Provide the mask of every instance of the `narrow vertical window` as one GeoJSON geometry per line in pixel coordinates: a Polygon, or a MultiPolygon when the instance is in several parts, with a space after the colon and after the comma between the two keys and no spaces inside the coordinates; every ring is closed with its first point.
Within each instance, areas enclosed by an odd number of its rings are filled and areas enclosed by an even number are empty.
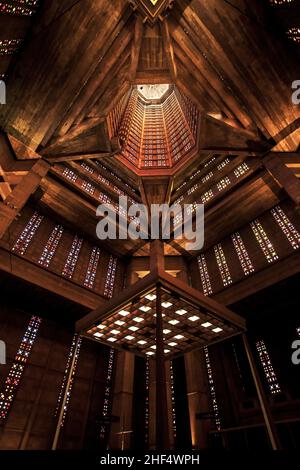
{"type": "Polygon", "coordinates": [[[258,243],[259,243],[260,247],[268,262],[269,263],[271,263],[277,260],[278,260],[278,256],[271,242],[262,226],[258,219],[257,219],[252,222],[251,223],[251,227],[254,234],[258,243]]]}
{"type": "Polygon", "coordinates": [[[26,226],[23,230],[12,249],[14,252],[20,255],[24,255],[26,251],[38,229],[44,217],[41,215],[36,211],[32,216],[26,226]]]}
{"type": "Polygon", "coordinates": [[[150,408],[150,363],[148,358],[146,358],[146,362],[145,383],[145,390],[146,394],[145,401],[145,444],[148,445],[149,443],[149,428],[150,408]]]}
{"type": "Polygon", "coordinates": [[[0,13],[3,14],[9,14],[17,16],[32,16],[35,12],[37,8],[38,4],[38,0],[14,0],[12,1],[0,1],[0,13]]]}
{"type": "Polygon", "coordinates": [[[200,275],[202,284],[203,292],[206,296],[210,295],[213,293],[211,285],[210,278],[208,271],[208,270],[206,261],[204,253],[197,258],[200,275]]]}
{"type": "Polygon", "coordinates": [[[259,356],[260,362],[264,372],[266,380],[268,384],[271,394],[276,394],[281,393],[281,388],[278,382],[278,380],[271,361],[269,354],[264,341],[262,339],[256,343],[256,348],[259,356]]]}
{"type": "Polygon", "coordinates": [[[44,249],[38,261],[40,265],[46,268],[48,268],[52,259],[54,256],[59,244],[61,238],[63,234],[63,227],[60,225],[56,225],[52,231],[44,249]]]}
{"type": "Polygon", "coordinates": [[[295,227],[291,222],[284,212],[280,207],[281,206],[277,206],[271,210],[271,214],[272,214],[275,220],[286,237],[290,244],[294,249],[298,249],[300,245],[300,235],[296,228],[295,227]]]}
{"type": "Polygon", "coordinates": [[[5,55],[11,55],[17,52],[21,44],[22,40],[23,39],[0,39],[0,56],[5,55]]]}
{"type": "Polygon", "coordinates": [[[217,169],[220,171],[226,167],[230,162],[230,159],[228,158],[227,157],[224,161],[217,166],[217,169]]]}
{"type": "Polygon", "coordinates": [[[82,161],[81,163],[81,167],[88,172],[88,173],[93,174],[95,170],[86,163],[87,162],[82,161]]]}
{"type": "Polygon", "coordinates": [[[84,180],[81,185],[81,186],[83,190],[91,195],[93,195],[94,194],[96,189],[94,185],[93,185],[89,182],[85,180],[84,180]]]}
{"type": "Polygon", "coordinates": [[[11,408],[18,387],[22,378],[25,368],[30,356],[31,351],[36,339],[42,319],[36,316],[32,316],[30,320],[24,335],[4,384],[3,390],[0,394],[0,421],[5,420],[11,408]]]}
{"type": "Polygon", "coordinates": [[[114,287],[115,283],[116,274],[117,266],[117,258],[110,256],[110,258],[106,277],[104,291],[104,295],[110,298],[112,297],[114,287]]]}
{"type": "Polygon", "coordinates": [[[222,280],[223,284],[225,287],[233,283],[231,276],[226,259],[223,249],[221,244],[217,244],[214,248],[215,255],[217,263],[222,280]]]}
{"type": "Polygon", "coordinates": [[[176,439],[177,433],[176,416],[175,397],[174,378],[173,363],[174,362],[170,361],[170,370],[171,388],[171,392],[172,412],[172,419],[173,429],[174,439],[176,439]]]}
{"type": "Polygon", "coordinates": [[[237,167],[234,171],[234,173],[237,179],[244,175],[245,174],[249,171],[249,166],[245,163],[243,163],[237,167]]]}
{"type": "Polygon", "coordinates": [[[219,181],[217,185],[218,191],[220,192],[227,188],[231,183],[230,179],[226,176],[226,177],[219,181]]]}
{"type": "MultiPolygon", "coordinates": [[[[113,376],[113,372],[115,355],[115,351],[112,347],[110,350],[108,364],[106,381],[105,388],[103,407],[102,413],[103,421],[105,421],[105,419],[108,415],[110,411],[112,399],[112,392],[113,376]]],[[[106,437],[107,431],[107,424],[102,423],[100,430],[100,438],[103,439],[106,437]]]]}
{"type": "Polygon", "coordinates": [[[204,205],[206,203],[214,197],[214,194],[212,190],[208,190],[207,192],[203,193],[203,195],[201,197],[201,201],[204,205]]]}
{"type": "Polygon", "coordinates": [[[95,281],[101,252],[100,248],[96,247],[93,247],[92,251],[90,256],[89,263],[86,274],[84,284],[85,287],[88,287],[92,289],[94,286],[95,281]]]}
{"type": "Polygon", "coordinates": [[[211,364],[209,354],[208,348],[206,347],[205,346],[204,351],[205,359],[208,377],[208,379],[210,394],[212,405],[214,417],[214,419],[217,430],[221,430],[221,422],[218,405],[216,397],[216,393],[213,376],[211,364]]]}
{"type": "Polygon", "coordinates": [[[242,239],[239,233],[237,232],[233,234],[232,233],[231,239],[232,237],[233,244],[239,259],[242,268],[244,272],[245,276],[247,276],[255,271],[252,263],[246,248],[242,239]]]}
{"type": "Polygon", "coordinates": [[[76,234],[74,238],[74,239],[63,270],[62,273],[63,276],[69,279],[72,279],[78,260],[83,241],[83,239],[80,239],[76,234]]]}
{"type": "Polygon", "coordinates": [[[70,402],[78,363],[82,341],[81,337],[78,340],[78,334],[75,334],[73,338],[67,361],[67,363],[61,387],[59,395],[55,412],[56,417],[59,413],[60,407],[62,403],[64,396],[66,392],[66,399],[62,416],[59,426],[62,428],[64,425],[68,409],[70,402]],[[70,373],[71,372],[71,377],[68,383],[68,378],[70,373]],[[72,360],[74,356],[74,361],[72,360]],[[70,370],[72,366],[72,371],[70,370]]]}
{"type": "Polygon", "coordinates": [[[63,174],[64,178],[65,177],[69,180],[73,182],[76,182],[78,178],[77,174],[72,170],[68,168],[65,168],[62,174],[63,174]]]}

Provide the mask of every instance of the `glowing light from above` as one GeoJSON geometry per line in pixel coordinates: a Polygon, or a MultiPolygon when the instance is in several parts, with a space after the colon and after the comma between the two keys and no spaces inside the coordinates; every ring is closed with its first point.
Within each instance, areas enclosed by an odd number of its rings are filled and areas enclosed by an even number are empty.
{"type": "Polygon", "coordinates": [[[171,330],[167,329],[164,329],[163,332],[164,334],[168,334],[171,333],[171,330]]]}
{"type": "Polygon", "coordinates": [[[96,327],[100,329],[104,329],[107,327],[104,325],[100,324],[96,327]]]}
{"type": "Polygon", "coordinates": [[[125,337],[126,339],[130,341],[134,339],[134,336],[129,335],[125,337]]]}
{"type": "Polygon", "coordinates": [[[147,341],[141,340],[137,342],[139,343],[137,344],[143,345],[147,344],[147,341]]]}
{"type": "Polygon", "coordinates": [[[189,317],[189,320],[193,322],[194,322],[200,319],[199,317],[195,315],[196,316],[189,317]]]}
{"type": "Polygon", "coordinates": [[[218,333],[224,330],[221,329],[223,328],[216,327],[218,328],[214,328],[212,331],[216,333],[218,333]]]}
{"type": "Polygon", "coordinates": [[[156,346],[154,345],[150,347],[152,348],[150,349],[152,349],[156,350],[156,346]]]}
{"type": "Polygon", "coordinates": [[[115,338],[108,338],[109,343],[110,342],[114,342],[118,340],[115,338]]]}
{"type": "Polygon", "coordinates": [[[143,318],[138,317],[134,317],[136,318],[133,318],[133,322],[134,321],[138,323],[140,323],[144,321],[143,318]]]}
{"type": "Polygon", "coordinates": [[[115,322],[116,325],[121,326],[125,324],[125,322],[123,321],[119,320],[115,322]]]}
{"type": "Polygon", "coordinates": [[[150,0],[151,3],[155,6],[158,1],[159,0],[150,0]]]}
{"type": "Polygon", "coordinates": [[[172,342],[168,344],[170,347],[174,347],[179,343],[173,342],[172,342]]]}
{"type": "Polygon", "coordinates": [[[182,335],[177,335],[173,338],[180,340],[180,339],[184,339],[184,336],[182,335]]]}
{"type": "Polygon", "coordinates": [[[165,355],[166,354],[170,352],[170,350],[166,349],[164,351],[165,355]]]}
{"type": "Polygon", "coordinates": [[[150,352],[152,351],[145,353],[150,356],[154,355],[154,352],[150,352]]]}
{"type": "Polygon", "coordinates": [[[147,306],[143,306],[139,308],[141,309],[140,310],[144,312],[149,312],[147,311],[151,310],[151,307],[147,306]]]}
{"type": "Polygon", "coordinates": [[[113,335],[117,335],[121,333],[120,332],[119,330],[114,330],[116,329],[112,330],[111,332],[113,335]]]}
{"type": "MultiPolygon", "coordinates": [[[[168,91],[170,85],[166,84],[156,84],[154,85],[138,85],[137,87],[140,94],[147,100],[157,100],[162,98],[164,94],[168,91]]],[[[152,0],[150,1],[154,4],[152,0]]]]}
{"type": "Polygon", "coordinates": [[[170,302],[164,302],[161,304],[163,308],[168,308],[172,306],[173,304],[170,302]]]}
{"type": "Polygon", "coordinates": [[[154,294],[149,294],[145,296],[145,299],[152,301],[156,299],[156,295],[154,294]]]}
{"type": "Polygon", "coordinates": [[[179,323],[179,321],[177,320],[170,320],[169,323],[173,325],[175,325],[179,323]]]}
{"type": "Polygon", "coordinates": [[[121,310],[119,313],[120,315],[125,316],[129,315],[129,312],[125,310],[121,310]]]}
{"type": "Polygon", "coordinates": [[[99,338],[103,336],[103,334],[98,332],[94,333],[95,338],[96,337],[100,337],[99,338]]]}
{"type": "Polygon", "coordinates": [[[134,331],[134,332],[138,330],[140,328],[133,326],[129,327],[129,330],[134,331]]]}
{"type": "Polygon", "coordinates": [[[175,313],[179,315],[183,315],[187,313],[187,311],[183,309],[180,309],[175,312],[175,313]]]}
{"type": "Polygon", "coordinates": [[[209,322],[205,322],[207,323],[203,323],[201,326],[205,328],[207,328],[213,325],[209,322]]]}

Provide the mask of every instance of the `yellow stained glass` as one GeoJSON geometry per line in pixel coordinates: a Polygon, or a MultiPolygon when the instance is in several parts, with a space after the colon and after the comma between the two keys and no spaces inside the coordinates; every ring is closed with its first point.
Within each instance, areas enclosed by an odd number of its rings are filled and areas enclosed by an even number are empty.
{"type": "Polygon", "coordinates": [[[150,0],[153,5],[155,6],[158,1],[159,0],[150,0]]]}

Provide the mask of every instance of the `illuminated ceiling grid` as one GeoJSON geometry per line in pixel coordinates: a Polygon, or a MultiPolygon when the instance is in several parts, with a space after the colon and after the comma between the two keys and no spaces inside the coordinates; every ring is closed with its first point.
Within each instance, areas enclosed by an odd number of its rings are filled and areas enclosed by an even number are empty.
{"type": "MultiPolygon", "coordinates": [[[[198,347],[203,347],[241,332],[239,327],[223,319],[207,309],[183,299],[177,294],[163,288],[161,292],[161,300],[163,319],[163,326],[166,360],[198,347]]],[[[97,340],[111,346],[122,347],[135,353],[155,357],[156,319],[156,288],[152,289],[128,303],[114,309],[100,321],[96,322],[93,326],[85,330],[83,334],[91,339],[97,340]]]]}

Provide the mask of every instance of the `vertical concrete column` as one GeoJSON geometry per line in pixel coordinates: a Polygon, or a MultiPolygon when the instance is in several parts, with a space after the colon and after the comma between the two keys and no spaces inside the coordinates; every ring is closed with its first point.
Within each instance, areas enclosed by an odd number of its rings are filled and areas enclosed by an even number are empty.
{"type": "Polygon", "coordinates": [[[278,435],[276,426],[274,422],[271,409],[262,384],[260,378],[255,362],[246,334],[243,334],[243,340],[246,353],[251,371],[254,382],[262,411],[268,435],[270,440],[271,446],[273,450],[281,450],[281,444],[278,435]]]}
{"type": "Polygon", "coordinates": [[[210,412],[210,402],[208,382],[206,367],[205,362],[204,352],[203,349],[185,354],[185,362],[186,378],[188,397],[188,401],[190,424],[192,444],[194,449],[206,449],[208,446],[208,433],[211,428],[211,421],[208,419],[197,419],[196,416],[199,413],[206,413],[210,412]]]}
{"type": "MultiPolygon", "coordinates": [[[[150,360],[149,365],[149,450],[156,450],[156,364],[155,360],[150,360]]],[[[170,362],[166,360],[165,364],[166,378],[166,386],[167,408],[168,418],[169,440],[169,448],[173,450],[174,446],[173,422],[172,401],[171,383],[170,368],[170,362]]]]}
{"type": "Polygon", "coordinates": [[[117,359],[113,397],[112,408],[112,415],[119,417],[119,421],[111,423],[109,443],[109,448],[116,450],[124,450],[130,448],[133,433],[132,432],[133,391],[134,379],[134,364],[135,358],[134,354],[124,351],[117,351],[117,359]]]}

